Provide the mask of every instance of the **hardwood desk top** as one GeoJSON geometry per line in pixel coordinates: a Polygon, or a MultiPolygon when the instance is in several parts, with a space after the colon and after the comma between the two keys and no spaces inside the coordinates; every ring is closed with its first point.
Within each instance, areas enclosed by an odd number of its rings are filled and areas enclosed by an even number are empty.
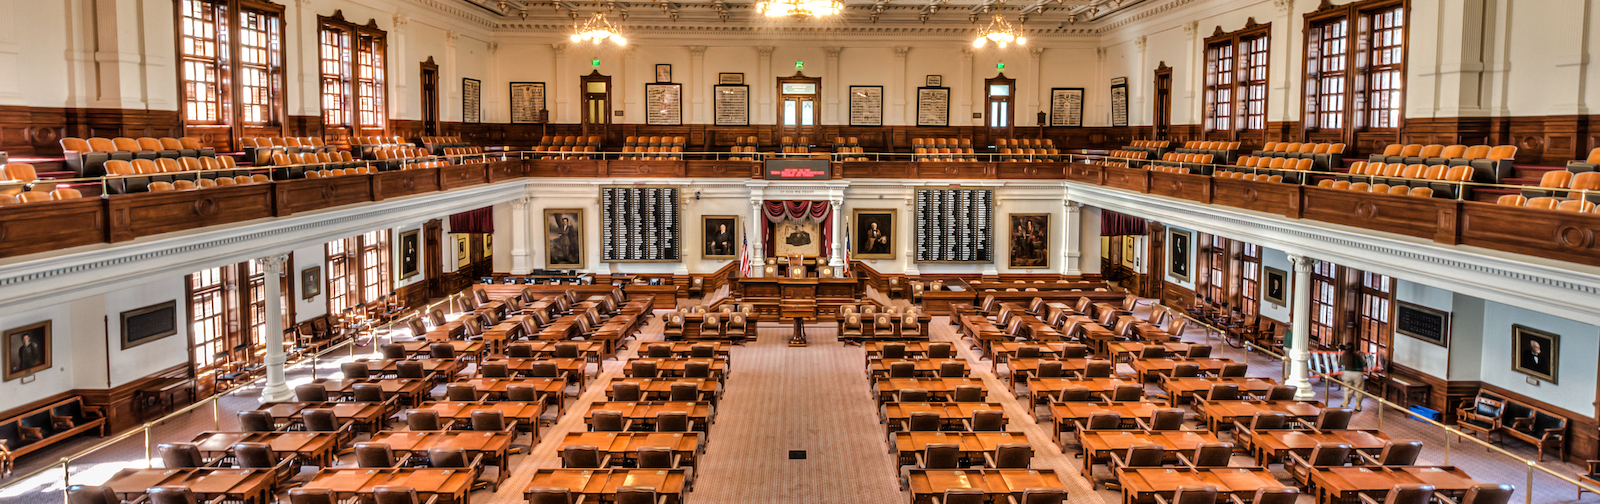
{"type": "Polygon", "coordinates": [[[908,420],[913,412],[929,412],[938,413],[944,422],[958,422],[964,419],[970,419],[975,412],[987,410],[1003,411],[1003,406],[999,403],[973,403],[939,402],[907,403],[901,402],[889,402],[884,404],[885,410],[885,418],[891,426],[902,424],[908,420]]]}
{"type": "Polygon", "coordinates": [[[1129,447],[1142,444],[1153,444],[1160,445],[1168,452],[1192,452],[1200,443],[1214,443],[1219,441],[1215,435],[1208,432],[1184,431],[1083,431],[1077,433],[1084,459],[1083,466],[1083,473],[1086,479],[1092,479],[1092,469],[1096,462],[1108,459],[1111,453],[1126,452],[1129,447]]]}
{"type": "Polygon", "coordinates": [[[530,428],[534,427],[546,404],[541,402],[522,402],[504,401],[502,402],[476,403],[452,402],[433,402],[423,404],[418,408],[436,410],[441,418],[452,419],[458,421],[470,421],[471,413],[475,411],[493,410],[500,411],[505,419],[518,419],[520,428],[530,428]]]}
{"type": "Polygon", "coordinates": [[[1232,361],[1228,359],[1212,358],[1197,358],[1193,359],[1180,357],[1168,358],[1153,358],[1149,359],[1137,358],[1136,353],[1129,361],[1136,374],[1141,381],[1147,380],[1151,375],[1159,375],[1168,376],[1177,365],[1185,363],[1197,365],[1202,373],[1208,373],[1215,374],[1232,361]]]}
{"type": "Polygon", "coordinates": [[[397,395],[416,398],[424,397],[428,394],[434,385],[430,380],[422,379],[380,378],[369,378],[365,379],[332,379],[320,380],[316,382],[324,386],[330,394],[339,394],[348,397],[353,395],[355,384],[370,384],[380,386],[385,398],[397,395]]]}
{"type": "Polygon", "coordinates": [[[263,404],[259,409],[267,412],[274,417],[275,422],[286,423],[299,418],[304,409],[331,409],[336,419],[349,420],[358,425],[366,427],[368,432],[376,432],[387,414],[382,403],[338,401],[336,402],[287,402],[263,404]]]}
{"type": "Polygon", "coordinates": [[[267,504],[270,500],[270,491],[273,481],[271,469],[200,468],[184,469],[172,469],[150,468],[143,469],[127,468],[118,471],[102,485],[110,488],[116,493],[124,497],[131,497],[144,494],[149,488],[159,486],[184,486],[200,496],[207,497],[222,495],[251,504],[267,504]]]}
{"type": "Polygon", "coordinates": [[[423,495],[440,495],[450,502],[463,503],[473,483],[473,470],[460,469],[410,468],[386,468],[382,469],[341,467],[320,470],[304,488],[327,488],[340,497],[372,494],[375,487],[389,485],[410,487],[423,495]]]}
{"type": "Polygon", "coordinates": [[[1169,354],[1185,354],[1193,345],[1181,342],[1169,342],[1157,343],[1133,341],[1115,341],[1107,344],[1107,347],[1112,356],[1125,356],[1136,357],[1146,346],[1164,346],[1169,354]]]}
{"type": "Polygon", "coordinates": [[[873,386],[877,389],[880,403],[894,400],[900,390],[909,389],[926,389],[933,395],[947,398],[958,386],[967,385],[984,386],[982,380],[975,378],[884,378],[876,381],[873,386]]]}
{"type": "Polygon", "coordinates": [[[488,359],[485,363],[497,363],[506,365],[510,372],[524,374],[530,372],[534,365],[541,362],[555,364],[559,370],[566,373],[579,374],[585,373],[588,362],[585,357],[573,358],[559,358],[551,357],[529,358],[517,358],[500,357],[488,359]]]}
{"type": "Polygon", "coordinates": [[[541,395],[563,394],[568,383],[564,378],[475,378],[451,383],[454,385],[464,385],[473,387],[476,392],[481,395],[487,395],[491,400],[504,398],[510,387],[516,386],[533,388],[541,395]]]}
{"type": "Polygon", "coordinates": [[[553,357],[557,345],[565,343],[574,344],[578,346],[580,356],[589,357],[598,356],[604,347],[604,343],[588,341],[557,341],[535,340],[533,341],[519,341],[513,344],[518,345],[531,346],[536,355],[542,358],[553,357]]]}
{"type": "Polygon", "coordinates": [[[1061,392],[1069,388],[1080,387],[1088,389],[1091,394],[1109,394],[1115,390],[1117,386],[1130,385],[1144,386],[1138,382],[1116,378],[1033,378],[1028,381],[1029,395],[1036,400],[1043,395],[1059,396],[1061,392]]]}
{"type": "Polygon", "coordinates": [[[588,445],[596,447],[608,454],[616,461],[635,458],[639,449],[645,447],[663,447],[671,449],[674,453],[682,458],[681,462],[687,465],[693,465],[693,460],[699,451],[701,435],[696,432],[568,432],[559,447],[588,445]]]}
{"type": "Polygon", "coordinates": [[[698,358],[684,357],[662,358],[640,357],[628,361],[624,366],[625,371],[630,373],[635,363],[646,361],[654,362],[658,371],[667,377],[681,377],[687,362],[700,362],[708,364],[713,377],[719,378],[726,373],[728,366],[728,361],[727,357],[709,358],[698,358]]]}
{"type": "Polygon", "coordinates": [[[1037,371],[1041,362],[1055,360],[1061,360],[1064,373],[1076,372],[1085,370],[1089,358],[1071,358],[1067,359],[1045,358],[1012,358],[1006,361],[1014,380],[1017,377],[1024,377],[1031,372],[1037,371]]]}
{"type": "Polygon", "coordinates": [[[685,491],[686,471],[681,469],[539,469],[528,484],[528,488],[539,487],[550,487],[565,488],[575,494],[598,496],[614,495],[619,487],[630,486],[652,487],[660,494],[671,497],[668,503],[681,502],[681,494],[685,491]]]}
{"type": "Polygon", "coordinates": [[[947,489],[966,488],[979,489],[990,495],[1010,494],[1019,493],[1029,488],[1066,488],[1053,469],[1001,469],[933,470],[911,469],[909,473],[910,485],[914,503],[933,496],[941,496],[947,489]]]}
{"type": "Polygon", "coordinates": [[[332,432],[229,432],[208,431],[199,433],[192,441],[207,459],[211,459],[231,453],[235,444],[249,442],[268,444],[271,450],[281,457],[295,456],[300,458],[304,464],[326,467],[334,462],[333,457],[338,446],[337,434],[332,432]]]}
{"type": "Polygon", "coordinates": [[[1152,468],[1130,468],[1123,471],[1121,481],[1126,502],[1150,502],[1157,493],[1169,498],[1179,486],[1212,486],[1217,488],[1220,494],[1237,494],[1248,497],[1261,488],[1284,486],[1265,468],[1176,468],[1170,467],[1152,468]]]}
{"type": "Polygon", "coordinates": [[[1162,404],[1149,402],[1118,402],[1114,403],[1092,402],[1060,402],[1049,405],[1057,434],[1071,430],[1074,426],[1073,421],[1086,421],[1091,413],[1106,411],[1115,412],[1121,415],[1124,427],[1134,427],[1136,419],[1149,420],[1157,408],[1168,407],[1162,404]]]}
{"type": "Polygon", "coordinates": [[[658,412],[683,412],[687,414],[694,430],[705,432],[712,418],[713,412],[711,403],[706,401],[690,402],[639,401],[637,402],[592,402],[585,414],[585,424],[592,424],[594,411],[607,410],[619,411],[625,420],[648,423],[654,422],[658,412]]]}
{"type": "MultiPolygon", "coordinates": [[[[421,359],[405,359],[422,363],[425,373],[436,373],[442,375],[447,379],[457,373],[465,369],[466,363],[460,359],[419,358],[421,359]]],[[[402,359],[382,359],[380,360],[367,360],[369,369],[372,373],[386,375],[397,375],[397,363],[402,359]]]]}
{"type": "MultiPolygon", "coordinates": [[[[639,384],[640,391],[647,397],[659,396],[664,399],[670,392],[672,385],[676,383],[692,383],[696,384],[702,399],[715,402],[718,384],[716,380],[701,378],[653,378],[631,377],[619,377],[614,380],[612,384],[626,382],[639,384]]],[[[607,387],[606,394],[608,401],[612,395],[612,387],[607,387]]]]}
{"type": "Polygon", "coordinates": [[[431,355],[431,345],[442,343],[449,344],[458,355],[466,355],[481,356],[485,349],[485,344],[481,341],[451,340],[447,341],[425,340],[415,340],[417,341],[398,342],[405,350],[408,355],[414,355],[425,357],[431,355]]]}
{"type": "Polygon", "coordinates": [[[895,432],[892,449],[901,455],[901,465],[915,465],[913,454],[925,450],[927,445],[937,443],[952,443],[959,444],[964,455],[968,460],[981,461],[982,453],[994,453],[1000,444],[1013,443],[1029,443],[1026,434],[1019,432],[990,432],[921,431],[917,432],[895,432]]]}
{"type": "Polygon", "coordinates": [[[1250,438],[1254,456],[1258,464],[1264,467],[1277,462],[1289,452],[1299,452],[1303,455],[1309,454],[1319,443],[1348,443],[1357,451],[1371,452],[1381,450],[1391,439],[1381,432],[1360,430],[1332,430],[1321,432],[1289,430],[1262,430],[1254,433],[1250,438]]]}
{"type": "Polygon", "coordinates": [[[1024,346],[1034,346],[1039,347],[1042,354],[1050,358],[1058,357],[1065,349],[1067,342],[1049,341],[1030,341],[1026,342],[1002,341],[992,343],[990,347],[991,357],[997,359],[1002,356],[1009,357],[1016,355],[1018,349],[1024,346]]]}
{"type": "Polygon", "coordinates": [[[505,431],[383,431],[373,435],[369,441],[388,444],[394,451],[409,452],[424,452],[432,448],[459,448],[470,453],[487,452],[493,454],[502,454],[508,451],[515,437],[513,433],[505,431]]]}
{"type": "Polygon", "coordinates": [[[1353,499],[1356,492],[1373,492],[1382,494],[1399,484],[1425,484],[1434,486],[1437,491],[1458,496],[1479,482],[1457,467],[1449,466],[1416,466],[1370,467],[1351,467],[1319,468],[1311,475],[1311,481],[1318,490],[1318,502],[1333,503],[1353,499]]]}
{"type": "Polygon", "coordinates": [[[1214,401],[1207,404],[1203,412],[1203,418],[1208,426],[1213,430],[1230,427],[1234,421],[1248,419],[1258,412],[1281,412],[1293,418],[1306,419],[1315,419],[1323,409],[1319,403],[1292,401],[1214,401]]]}
{"type": "Polygon", "coordinates": [[[1232,377],[1228,378],[1208,377],[1185,377],[1162,380],[1160,387],[1175,399],[1180,399],[1208,392],[1213,384],[1230,383],[1238,386],[1240,394],[1249,395],[1263,395],[1270,391],[1273,386],[1277,385],[1276,380],[1268,378],[1232,377]]]}
{"type": "Polygon", "coordinates": [[[948,362],[959,363],[962,367],[964,374],[971,371],[965,359],[948,358],[944,359],[908,358],[906,359],[879,359],[870,361],[868,365],[868,372],[873,378],[886,377],[892,364],[899,362],[908,362],[914,365],[914,372],[916,376],[925,376],[932,377],[937,376],[942,365],[948,362]]]}

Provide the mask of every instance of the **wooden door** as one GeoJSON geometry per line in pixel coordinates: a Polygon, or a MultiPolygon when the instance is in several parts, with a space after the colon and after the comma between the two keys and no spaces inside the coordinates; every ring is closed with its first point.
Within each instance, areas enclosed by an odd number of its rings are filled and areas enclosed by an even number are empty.
{"type": "Polygon", "coordinates": [[[584,135],[608,137],[612,114],[611,87],[611,77],[600,74],[596,70],[580,78],[580,85],[582,105],[582,130],[584,135]]]}
{"type": "Polygon", "coordinates": [[[439,68],[430,55],[427,61],[421,63],[421,74],[420,78],[421,90],[421,105],[424,136],[439,136],[439,68]]]}
{"type": "Polygon", "coordinates": [[[794,76],[778,78],[778,90],[779,98],[777,111],[780,137],[792,137],[797,143],[802,136],[809,140],[814,139],[816,129],[820,122],[821,94],[821,78],[807,77],[798,71],[794,76]]]}
{"type": "Polygon", "coordinates": [[[424,250],[423,255],[423,273],[428,287],[427,291],[430,298],[442,297],[447,294],[443,279],[442,230],[442,220],[434,219],[426,222],[423,227],[424,250]]]}
{"type": "Polygon", "coordinates": [[[1172,70],[1162,61],[1154,72],[1155,77],[1153,89],[1154,104],[1153,109],[1153,121],[1154,139],[1167,139],[1170,131],[1171,119],[1172,70]]]}

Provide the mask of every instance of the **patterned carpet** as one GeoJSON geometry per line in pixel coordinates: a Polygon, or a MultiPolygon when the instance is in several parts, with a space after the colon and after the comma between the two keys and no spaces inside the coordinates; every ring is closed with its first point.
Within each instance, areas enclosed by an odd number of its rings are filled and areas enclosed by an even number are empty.
{"type": "MultiPolygon", "coordinates": [[[[730,375],[699,467],[694,491],[688,494],[688,504],[737,503],[906,503],[910,495],[898,489],[896,466],[888,450],[864,366],[864,350],[837,342],[832,324],[816,324],[807,332],[812,345],[798,349],[785,345],[789,328],[770,323],[759,326],[760,340],[732,350],[730,375]],[[789,460],[789,450],[805,450],[806,460],[789,460]]],[[[1081,461],[1056,449],[1049,431],[1050,423],[1033,423],[1027,411],[971,348],[959,343],[955,348],[990,390],[989,401],[1003,403],[1010,421],[1008,429],[1025,433],[1035,448],[1034,468],[1054,469],[1067,485],[1073,504],[1120,503],[1120,493],[1093,489],[1078,475],[1081,461]]],[[[473,501],[482,504],[524,502],[521,491],[538,468],[560,467],[556,446],[564,433],[584,429],[581,413],[589,403],[601,398],[610,379],[621,375],[621,359],[590,367],[598,375],[582,395],[569,403],[567,415],[542,434],[542,442],[525,455],[512,456],[513,472],[498,492],[475,491],[473,501]]],[[[249,387],[225,398],[216,421],[208,406],[152,429],[153,443],[188,440],[198,431],[237,428],[234,411],[255,408],[260,390],[249,387]]],[[[1513,502],[1523,502],[1527,475],[1523,465],[1463,442],[1453,445],[1450,460],[1480,480],[1513,483],[1519,490],[1513,502]]],[[[121,467],[143,467],[144,436],[136,436],[74,463],[70,483],[99,483],[121,467]]],[[[1395,438],[1425,440],[1425,463],[1443,463],[1445,442],[1439,432],[1391,411],[1385,415],[1383,431],[1395,438]]],[[[0,491],[0,503],[60,504],[63,476],[54,471],[0,491]]],[[[1534,503],[1600,502],[1594,494],[1575,501],[1572,486],[1542,475],[1534,480],[1534,503]]],[[[17,473],[24,473],[99,442],[100,438],[87,437],[20,461],[17,473]]],[[[1250,353],[1251,375],[1276,377],[1280,372],[1278,362],[1250,353]]],[[[929,325],[932,340],[958,341],[954,328],[941,316],[929,325]]],[[[1355,419],[1355,427],[1376,428],[1377,410],[1371,405],[1355,419]]],[[[661,322],[655,318],[645,328],[641,341],[660,340],[661,322]]],[[[308,368],[291,369],[290,385],[311,380],[308,368]]],[[[319,376],[337,376],[338,361],[320,363],[319,376]]],[[[1533,456],[1531,447],[1512,441],[1512,452],[1533,456]]],[[[1225,357],[1240,359],[1242,352],[1218,344],[1225,357]]],[[[1574,472],[1581,468],[1551,461],[1545,464],[1574,472]]],[[[631,357],[640,345],[633,341],[621,358],[631,357]]],[[[1196,329],[1187,338],[1203,341],[1205,334],[1196,329]]],[[[1334,402],[1342,398],[1337,388],[1331,392],[1334,402]]],[[[1248,457],[1236,457],[1236,464],[1248,463],[1248,457]]],[[[1319,383],[1316,393],[1323,400],[1323,388],[1319,383]]]]}

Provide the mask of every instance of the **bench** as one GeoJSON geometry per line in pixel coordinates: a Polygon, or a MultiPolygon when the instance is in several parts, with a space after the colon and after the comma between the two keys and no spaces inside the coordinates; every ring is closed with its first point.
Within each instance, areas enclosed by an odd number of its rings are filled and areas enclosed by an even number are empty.
{"type": "Polygon", "coordinates": [[[1541,462],[1546,449],[1554,448],[1561,460],[1565,460],[1565,444],[1569,423],[1566,418],[1537,407],[1503,397],[1494,393],[1480,390],[1476,396],[1460,403],[1456,409],[1458,426],[1464,430],[1475,433],[1484,433],[1486,439],[1493,435],[1508,436],[1533,444],[1537,449],[1541,462]]]}
{"type": "Polygon", "coordinates": [[[0,422],[0,475],[10,474],[15,458],[44,448],[92,429],[98,429],[98,436],[104,436],[106,419],[102,409],[97,406],[88,406],[83,403],[82,397],[77,396],[28,411],[0,422]]]}

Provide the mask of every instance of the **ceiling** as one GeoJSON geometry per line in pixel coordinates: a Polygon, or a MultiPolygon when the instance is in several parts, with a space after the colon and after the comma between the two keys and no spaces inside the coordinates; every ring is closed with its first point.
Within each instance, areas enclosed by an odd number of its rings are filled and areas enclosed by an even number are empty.
{"type": "Polygon", "coordinates": [[[845,10],[839,16],[816,20],[768,19],[759,14],[752,0],[633,1],[507,0],[458,0],[471,10],[492,18],[500,30],[544,30],[554,26],[568,26],[586,19],[598,10],[623,26],[645,25],[658,29],[670,29],[673,24],[697,28],[715,25],[748,29],[770,27],[848,30],[852,28],[918,25],[933,27],[968,26],[987,23],[996,12],[1014,22],[1021,21],[1024,30],[1063,33],[1087,31],[1092,23],[1146,1],[1140,0],[844,0],[845,10]]]}

